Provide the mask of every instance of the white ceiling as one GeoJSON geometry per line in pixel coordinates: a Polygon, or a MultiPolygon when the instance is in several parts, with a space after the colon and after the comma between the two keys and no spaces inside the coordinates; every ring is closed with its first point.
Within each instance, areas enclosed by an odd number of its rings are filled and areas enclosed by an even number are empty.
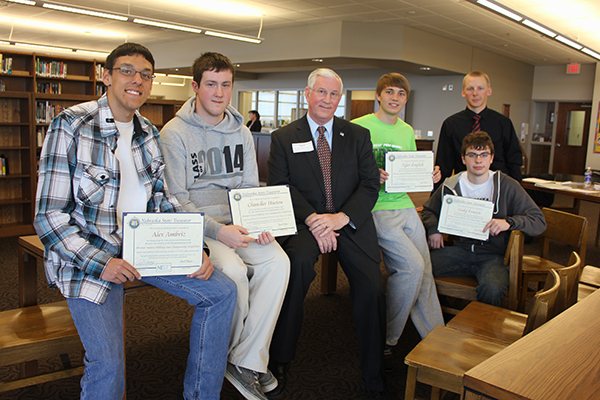
{"type": "MultiPolygon", "coordinates": [[[[534,65],[554,65],[576,62],[588,64],[596,61],[590,57],[464,0],[232,0],[239,5],[230,6],[229,10],[240,10],[241,6],[251,7],[263,15],[262,33],[271,29],[331,21],[357,21],[405,25],[464,43],[534,65]]],[[[175,31],[45,9],[38,6],[29,6],[0,1],[0,39],[108,51],[127,40],[145,44],[174,41],[190,38],[195,34],[175,31]],[[46,26],[51,22],[56,26],[46,26]]],[[[204,1],[215,5],[219,0],[177,0],[137,0],[121,1],[103,0],[63,0],[61,3],[183,24],[256,36],[260,30],[261,17],[209,11],[196,6],[204,1]]],[[[505,5],[579,42],[600,53],[600,0],[499,0],[505,5]]],[[[242,44],[246,46],[256,46],[260,52],[260,45],[242,44]]]]}

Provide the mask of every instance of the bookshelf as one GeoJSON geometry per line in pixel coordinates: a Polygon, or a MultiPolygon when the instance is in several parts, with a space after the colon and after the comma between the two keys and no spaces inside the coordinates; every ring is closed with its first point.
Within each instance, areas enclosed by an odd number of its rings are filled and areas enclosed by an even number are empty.
{"type": "MultiPolygon", "coordinates": [[[[52,117],[63,109],[85,101],[95,100],[106,91],[101,77],[104,64],[102,61],[50,56],[41,54],[0,51],[2,62],[0,69],[0,156],[7,158],[7,175],[0,175],[0,237],[28,235],[35,233],[32,223],[34,214],[38,161],[44,137],[52,117]]],[[[141,113],[155,124],[159,129],[173,117],[184,101],[156,99],[149,99],[140,109],[141,113]]]]}

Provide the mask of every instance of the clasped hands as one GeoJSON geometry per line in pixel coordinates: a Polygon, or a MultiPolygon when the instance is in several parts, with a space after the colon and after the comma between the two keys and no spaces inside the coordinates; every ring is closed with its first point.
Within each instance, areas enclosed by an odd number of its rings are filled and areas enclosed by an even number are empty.
{"type": "Polygon", "coordinates": [[[315,238],[319,246],[321,253],[328,253],[337,249],[337,236],[340,235],[336,232],[349,223],[349,219],[346,214],[339,212],[341,213],[329,214],[321,214],[313,213],[306,218],[305,222],[311,232],[315,238]]]}

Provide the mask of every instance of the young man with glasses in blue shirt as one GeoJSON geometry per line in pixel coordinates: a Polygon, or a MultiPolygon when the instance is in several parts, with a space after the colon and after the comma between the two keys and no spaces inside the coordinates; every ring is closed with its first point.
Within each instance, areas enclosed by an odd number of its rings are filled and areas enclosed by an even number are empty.
{"type": "Polygon", "coordinates": [[[182,212],[177,199],[169,193],[164,178],[164,162],[158,130],[137,111],[151,93],[154,65],[153,56],[146,47],[133,43],[126,43],[116,48],[107,58],[103,78],[108,92],[97,100],[74,106],[60,113],[51,123],[41,151],[34,226],[45,248],[45,269],[50,286],[58,288],[65,297],[85,350],[85,371],[81,383],[81,399],[121,400],[125,390],[123,326],[123,283],[139,279],[185,300],[194,307],[190,336],[190,349],[184,381],[184,399],[219,399],[226,363],[228,339],[236,298],[236,285],[221,272],[214,270],[206,252],[199,270],[189,275],[142,277],[134,267],[122,259],[122,213],[127,212],[182,212]]]}
{"type": "Polygon", "coordinates": [[[489,171],[494,158],[494,144],[487,133],[479,131],[468,134],[462,142],[461,154],[466,170],[447,178],[424,205],[421,215],[427,232],[434,277],[463,276],[473,275],[478,280],[477,295],[478,301],[498,306],[508,288],[509,280],[509,268],[502,263],[511,230],[519,230],[529,235],[534,236],[544,232],[546,225],[543,214],[537,206],[517,181],[500,171],[489,171]],[[447,194],[494,202],[493,217],[486,225],[483,231],[489,230],[489,239],[485,241],[459,237],[453,246],[444,247],[442,235],[438,230],[438,225],[443,196],[447,194]]]}

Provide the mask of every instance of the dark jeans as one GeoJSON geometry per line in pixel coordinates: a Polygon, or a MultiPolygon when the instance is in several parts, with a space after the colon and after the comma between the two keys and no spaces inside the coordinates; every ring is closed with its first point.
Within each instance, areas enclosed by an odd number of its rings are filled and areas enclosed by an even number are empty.
{"type": "Polygon", "coordinates": [[[502,299],[508,288],[509,282],[509,267],[503,264],[503,256],[495,254],[476,254],[457,246],[451,246],[431,251],[431,258],[433,273],[434,277],[469,276],[475,276],[479,284],[477,288],[477,300],[484,303],[499,306],[502,299]]]}

